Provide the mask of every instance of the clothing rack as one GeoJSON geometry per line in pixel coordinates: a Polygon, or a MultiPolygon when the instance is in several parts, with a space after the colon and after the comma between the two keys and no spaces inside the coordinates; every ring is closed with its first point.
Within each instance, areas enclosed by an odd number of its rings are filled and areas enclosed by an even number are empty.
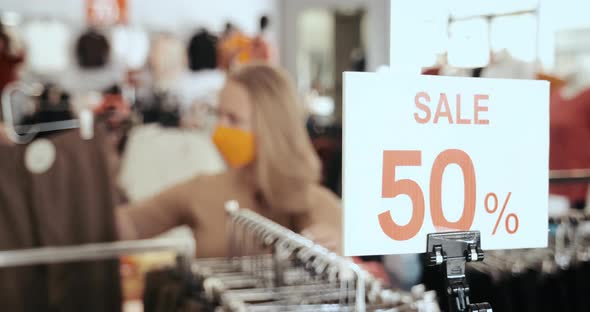
{"type": "Polygon", "coordinates": [[[194,240],[181,238],[173,239],[158,239],[92,244],[62,247],[52,247],[10,251],[0,251],[0,268],[47,264],[102,260],[115,259],[120,256],[150,252],[165,251],[173,251],[177,253],[177,264],[182,273],[190,273],[190,266],[194,258],[196,250],[196,246],[194,240]]]}
{"type": "MultiPolygon", "coordinates": [[[[321,263],[325,266],[330,266],[336,270],[348,270],[347,277],[355,276],[357,281],[356,304],[356,308],[360,311],[365,311],[365,282],[366,274],[355,264],[351,262],[345,263],[342,258],[338,257],[326,249],[299,235],[247,209],[240,209],[238,202],[233,201],[226,204],[226,211],[235,223],[250,229],[254,233],[267,245],[282,244],[282,248],[286,252],[302,251],[300,252],[310,259],[314,258],[316,263],[321,263]]],[[[277,283],[281,283],[280,279],[277,283]]]]}
{"type": "Polygon", "coordinates": [[[491,296],[495,305],[502,310],[517,311],[588,311],[590,307],[590,300],[586,299],[590,286],[587,282],[590,274],[590,218],[586,215],[573,211],[568,216],[550,219],[549,247],[544,249],[527,250],[493,251],[488,252],[483,263],[474,263],[471,267],[471,274],[476,276],[473,283],[481,287],[474,287],[472,291],[482,290],[482,286],[486,286],[478,296],[491,296]]]}
{"type": "Polygon", "coordinates": [[[405,311],[439,311],[435,293],[426,291],[422,285],[416,286],[411,293],[400,292],[387,289],[375,278],[350,260],[337,255],[294,232],[248,209],[242,209],[236,201],[226,203],[226,210],[229,216],[228,228],[230,235],[230,258],[199,259],[194,262],[192,267],[195,278],[201,282],[205,299],[213,307],[221,306],[228,311],[372,311],[380,310],[405,311]]]}

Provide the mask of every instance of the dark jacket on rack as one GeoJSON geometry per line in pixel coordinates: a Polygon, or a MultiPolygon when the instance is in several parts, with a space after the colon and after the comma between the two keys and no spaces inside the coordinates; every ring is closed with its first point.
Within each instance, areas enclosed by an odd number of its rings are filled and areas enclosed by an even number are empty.
{"type": "MultiPolygon", "coordinates": [[[[53,135],[49,139],[55,148],[55,159],[51,161],[50,152],[44,151],[36,153],[32,143],[28,146],[0,146],[0,234],[0,250],[11,250],[52,246],[62,246],[115,241],[117,237],[113,211],[115,190],[112,183],[102,131],[95,131],[95,138],[86,142],[81,139],[77,130],[53,135]],[[33,174],[28,168],[32,162],[49,162],[48,170],[33,174]]],[[[121,294],[118,261],[99,261],[17,268],[0,268],[0,306],[2,311],[58,311],[62,312],[87,311],[121,311],[121,294]]]]}

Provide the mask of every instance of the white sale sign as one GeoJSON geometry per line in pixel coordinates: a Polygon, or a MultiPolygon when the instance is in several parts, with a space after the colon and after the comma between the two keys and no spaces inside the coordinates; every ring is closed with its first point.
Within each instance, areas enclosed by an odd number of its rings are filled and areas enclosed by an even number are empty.
{"type": "Polygon", "coordinates": [[[508,80],[400,75],[389,73],[345,73],[344,112],[344,253],[348,256],[417,253],[426,252],[426,234],[447,231],[481,231],[482,249],[542,248],[548,245],[549,84],[543,81],[508,80]]]}

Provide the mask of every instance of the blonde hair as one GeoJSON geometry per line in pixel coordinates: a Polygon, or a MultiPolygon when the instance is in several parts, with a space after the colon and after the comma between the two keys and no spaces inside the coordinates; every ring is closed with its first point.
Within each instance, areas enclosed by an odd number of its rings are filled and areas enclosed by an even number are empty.
{"type": "Polygon", "coordinates": [[[319,183],[321,174],[321,165],[305,128],[302,105],[299,105],[294,85],[288,75],[282,70],[263,63],[246,65],[229,74],[230,80],[238,83],[247,90],[253,107],[254,121],[254,127],[257,149],[255,171],[258,187],[264,199],[271,208],[284,211],[297,212],[309,207],[307,193],[313,185],[319,183]]]}

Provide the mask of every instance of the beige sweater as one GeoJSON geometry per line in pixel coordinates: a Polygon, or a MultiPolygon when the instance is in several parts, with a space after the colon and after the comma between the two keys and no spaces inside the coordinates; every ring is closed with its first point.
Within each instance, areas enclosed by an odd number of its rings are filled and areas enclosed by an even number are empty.
{"type": "Polygon", "coordinates": [[[288,213],[266,207],[258,200],[252,183],[238,170],[231,170],[221,175],[196,177],[173,187],[156,196],[142,202],[118,209],[118,218],[120,233],[123,239],[138,239],[152,237],[180,225],[187,225],[192,228],[197,242],[197,257],[222,257],[228,254],[227,216],[224,207],[225,203],[230,200],[237,200],[241,207],[250,209],[296,231],[311,229],[321,229],[321,240],[329,239],[339,247],[341,234],[341,207],[339,199],[328,190],[318,185],[310,188],[302,202],[309,203],[297,213],[288,213]]]}

